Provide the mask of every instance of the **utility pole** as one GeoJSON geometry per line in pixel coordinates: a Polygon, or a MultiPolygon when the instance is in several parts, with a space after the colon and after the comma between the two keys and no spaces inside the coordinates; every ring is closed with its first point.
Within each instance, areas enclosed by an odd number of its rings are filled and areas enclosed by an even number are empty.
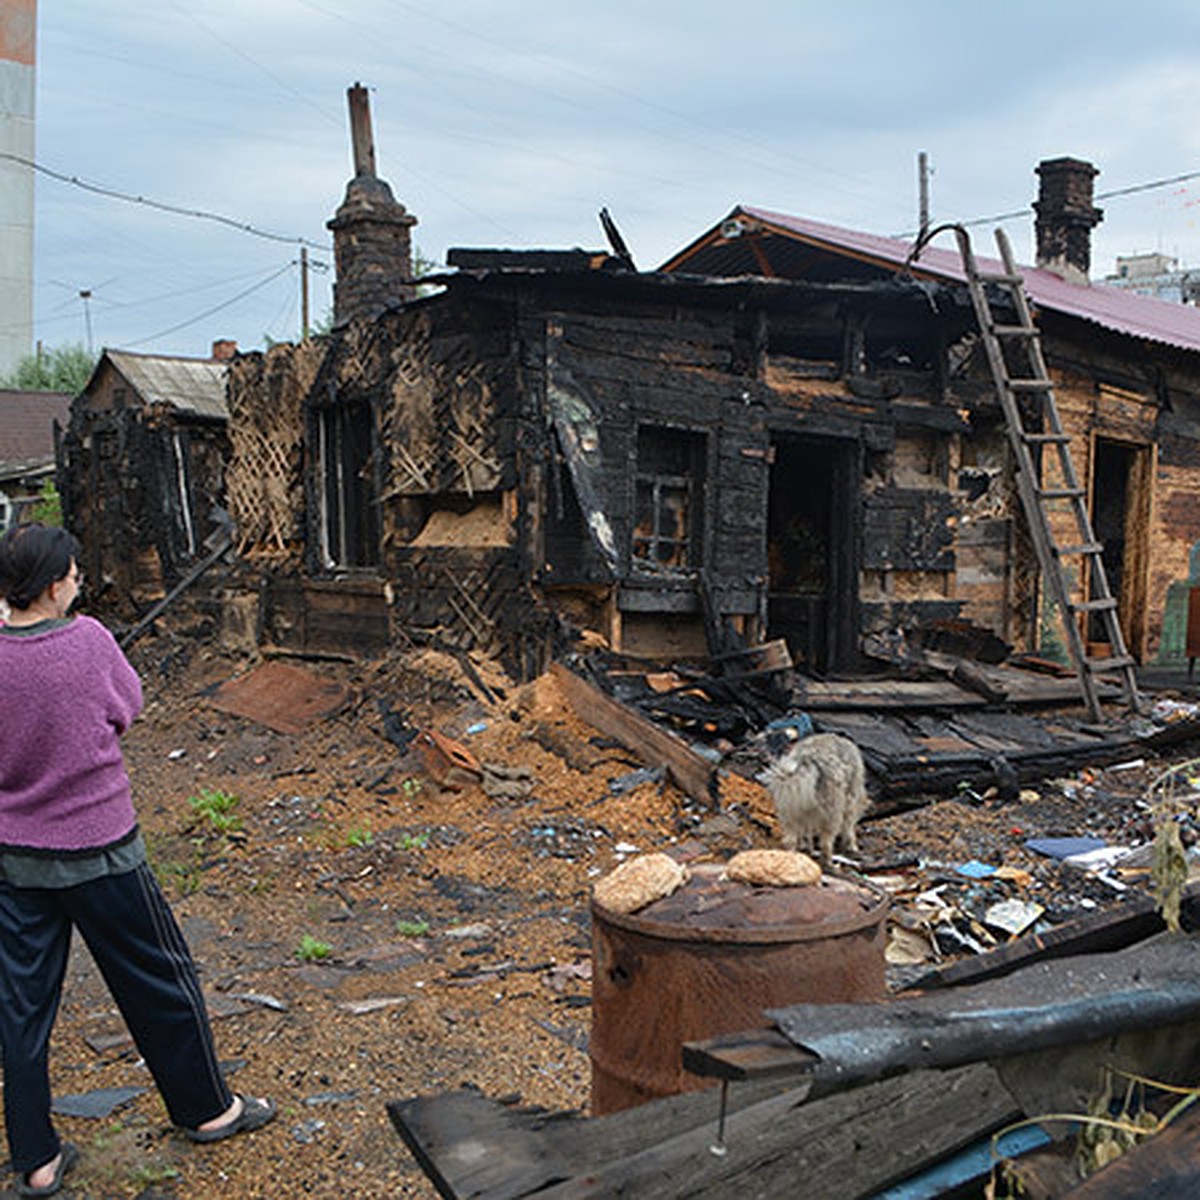
{"type": "Polygon", "coordinates": [[[309,289],[307,248],[302,246],[300,252],[301,300],[301,341],[307,340],[309,336],[309,289]]]}
{"type": "Polygon", "coordinates": [[[922,151],[918,155],[919,214],[919,238],[924,236],[930,226],[929,197],[929,175],[928,156],[926,152],[922,151]]]}
{"type": "Polygon", "coordinates": [[[89,356],[93,354],[93,342],[92,327],[89,302],[93,293],[88,289],[82,289],[78,292],[83,305],[87,340],[87,347],[89,356]]]}

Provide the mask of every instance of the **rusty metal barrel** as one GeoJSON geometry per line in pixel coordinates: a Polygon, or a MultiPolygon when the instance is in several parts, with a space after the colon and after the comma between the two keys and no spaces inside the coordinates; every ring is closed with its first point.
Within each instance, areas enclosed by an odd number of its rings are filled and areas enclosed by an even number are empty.
{"type": "Polygon", "coordinates": [[[767,1026],[764,1010],[793,1004],[868,1001],[885,997],[885,930],[888,896],[877,888],[826,875],[815,885],[800,887],[760,887],[723,879],[719,865],[701,864],[679,890],[632,915],[617,914],[592,902],[593,963],[591,1056],[591,1111],[601,1115],[714,1083],[683,1070],[681,1056],[683,1043],[767,1026]]]}

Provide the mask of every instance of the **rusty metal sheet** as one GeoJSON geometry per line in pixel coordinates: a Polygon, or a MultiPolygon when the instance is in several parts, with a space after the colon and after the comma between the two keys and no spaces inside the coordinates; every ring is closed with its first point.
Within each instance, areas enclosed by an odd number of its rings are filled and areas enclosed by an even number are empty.
{"type": "Polygon", "coordinates": [[[344,684],[317,676],[301,668],[278,662],[267,662],[248,674],[223,683],[208,700],[217,709],[253,720],[279,733],[300,733],[325,716],[337,710],[346,700],[349,690],[344,684]]]}

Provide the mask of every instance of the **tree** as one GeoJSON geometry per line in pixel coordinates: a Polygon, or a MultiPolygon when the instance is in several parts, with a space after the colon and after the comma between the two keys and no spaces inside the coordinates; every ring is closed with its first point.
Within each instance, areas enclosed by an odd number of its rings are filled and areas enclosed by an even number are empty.
{"type": "Polygon", "coordinates": [[[39,495],[39,499],[30,510],[29,520],[47,525],[62,526],[62,514],[61,499],[54,482],[50,479],[46,479],[43,483],[39,495]]]}
{"type": "Polygon", "coordinates": [[[0,379],[0,386],[23,390],[60,392],[76,395],[83,391],[98,359],[80,344],[70,344],[42,351],[22,358],[13,372],[0,379]]]}

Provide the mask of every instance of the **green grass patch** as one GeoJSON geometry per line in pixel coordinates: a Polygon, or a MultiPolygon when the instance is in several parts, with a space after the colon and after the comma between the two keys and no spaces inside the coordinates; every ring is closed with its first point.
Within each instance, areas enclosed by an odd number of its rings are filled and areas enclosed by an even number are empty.
{"type": "Polygon", "coordinates": [[[240,801],[238,797],[221,790],[202,788],[197,795],[189,797],[188,804],[197,816],[208,823],[215,832],[226,834],[240,830],[243,825],[237,811],[240,801]]]}
{"type": "Polygon", "coordinates": [[[309,934],[304,934],[294,954],[296,958],[303,962],[319,961],[328,958],[332,952],[331,945],[309,934]]]}

